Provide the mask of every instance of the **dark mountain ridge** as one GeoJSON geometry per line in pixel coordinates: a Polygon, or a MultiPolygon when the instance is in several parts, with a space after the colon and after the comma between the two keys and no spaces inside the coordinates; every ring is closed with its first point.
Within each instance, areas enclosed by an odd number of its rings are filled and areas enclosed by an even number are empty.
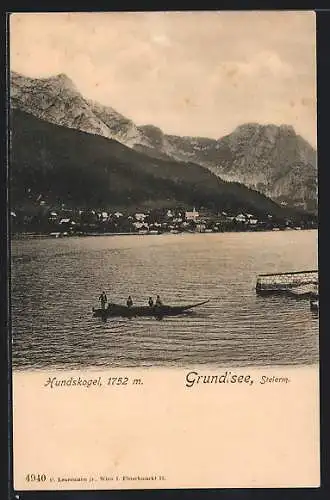
{"type": "Polygon", "coordinates": [[[13,206],[23,207],[27,200],[27,191],[40,195],[51,204],[56,205],[65,204],[77,207],[167,207],[182,205],[189,208],[202,206],[214,210],[246,211],[258,215],[269,213],[281,217],[294,213],[284,209],[263,195],[240,184],[225,182],[204,168],[196,164],[156,159],[133,150],[114,140],[48,123],[20,110],[13,109],[10,116],[11,134],[11,199],[13,206]]]}
{"type": "Polygon", "coordinates": [[[307,141],[297,134],[290,125],[261,125],[257,123],[249,123],[238,126],[232,133],[217,140],[200,137],[182,137],[163,133],[161,129],[152,125],[138,126],[112,108],[83,98],[71,80],[63,74],[48,78],[29,78],[13,72],[11,76],[11,108],[19,109],[51,123],[114,139],[123,144],[155,159],[185,162],[188,169],[191,162],[207,168],[223,180],[239,182],[260,192],[278,202],[316,212],[317,208],[317,161],[316,152],[307,141]]]}
{"type": "Polygon", "coordinates": [[[254,123],[247,123],[238,127],[230,134],[217,140],[197,137],[182,137],[162,134],[158,128],[157,136],[150,128],[140,127],[149,138],[149,146],[134,145],[134,147],[149,154],[160,153],[181,161],[188,160],[206,167],[218,176],[224,180],[235,181],[262,192],[276,201],[281,202],[294,206],[300,206],[308,210],[316,211],[317,205],[317,158],[316,151],[300,136],[296,134],[292,126],[286,125],[262,125],[254,123]]]}

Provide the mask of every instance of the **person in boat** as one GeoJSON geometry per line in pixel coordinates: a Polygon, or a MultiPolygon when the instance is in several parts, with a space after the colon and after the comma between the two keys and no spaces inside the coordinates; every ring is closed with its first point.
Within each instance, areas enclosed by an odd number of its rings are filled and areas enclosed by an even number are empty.
{"type": "Polygon", "coordinates": [[[159,295],[158,294],[156,300],[155,304],[157,307],[161,307],[163,304],[161,300],[159,295]]]}
{"type": "Polygon", "coordinates": [[[129,294],[129,296],[126,303],[128,308],[132,307],[133,303],[131,296],[129,294]]]}
{"type": "Polygon", "coordinates": [[[99,301],[101,302],[101,309],[103,309],[104,311],[107,301],[107,297],[105,292],[103,291],[99,297],[99,301]]]}
{"type": "Polygon", "coordinates": [[[149,297],[148,303],[150,307],[153,307],[154,303],[153,299],[151,298],[153,297],[149,297]]]}

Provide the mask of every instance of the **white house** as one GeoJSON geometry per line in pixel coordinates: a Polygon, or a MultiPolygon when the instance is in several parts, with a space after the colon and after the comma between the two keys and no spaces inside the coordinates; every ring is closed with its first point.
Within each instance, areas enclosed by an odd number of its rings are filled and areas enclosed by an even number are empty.
{"type": "Polygon", "coordinates": [[[246,222],[246,216],[243,214],[238,214],[235,218],[236,221],[239,222],[246,222]]]}
{"type": "Polygon", "coordinates": [[[193,211],[186,211],[185,213],[185,217],[187,221],[191,220],[192,221],[196,221],[199,217],[199,212],[196,211],[194,207],[193,211]]]}
{"type": "Polygon", "coordinates": [[[148,229],[148,225],[143,222],[139,221],[137,221],[132,224],[135,228],[140,230],[141,229],[148,229]]]}
{"type": "Polygon", "coordinates": [[[146,214],[142,213],[137,213],[135,214],[135,218],[137,221],[141,221],[143,222],[147,216],[146,214]]]}

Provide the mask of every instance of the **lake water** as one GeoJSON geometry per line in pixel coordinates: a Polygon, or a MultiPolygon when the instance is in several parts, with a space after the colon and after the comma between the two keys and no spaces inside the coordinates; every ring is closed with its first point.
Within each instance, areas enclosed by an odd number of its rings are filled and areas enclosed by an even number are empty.
{"type": "Polygon", "coordinates": [[[249,233],[194,234],[142,236],[107,236],[53,239],[41,238],[12,241],[12,305],[13,367],[18,369],[159,366],[194,367],[199,365],[234,366],[304,365],[318,363],[318,316],[310,311],[308,300],[280,297],[257,297],[255,291],[256,278],[259,273],[296,271],[317,269],[317,230],[249,233]],[[126,303],[127,296],[131,294],[135,304],[146,304],[149,296],[159,293],[164,303],[181,304],[212,299],[190,315],[168,318],[158,321],[153,318],[113,318],[105,323],[91,315],[92,306],[98,306],[98,297],[103,289],[112,302],[126,303]]]}

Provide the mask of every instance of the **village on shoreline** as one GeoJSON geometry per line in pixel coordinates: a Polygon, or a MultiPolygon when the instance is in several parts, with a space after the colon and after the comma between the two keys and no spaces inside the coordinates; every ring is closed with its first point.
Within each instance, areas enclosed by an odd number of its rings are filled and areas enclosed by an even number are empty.
{"type": "Polygon", "coordinates": [[[192,210],[179,209],[155,209],[136,212],[99,210],[89,209],[71,209],[63,207],[59,209],[49,209],[43,208],[33,215],[28,215],[22,210],[12,210],[10,214],[11,224],[11,233],[13,237],[36,236],[62,237],[73,236],[108,235],[117,235],[121,234],[130,235],[154,235],[167,233],[176,234],[187,232],[192,233],[208,233],[231,232],[317,229],[317,221],[316,216],[305,215],[300,217],[288,218],[281,218],[268,214],[262,216],[251,213],[230,211],[225,211],[214,213],[208,210],[196,210],[195,206],[192,210]]]}

